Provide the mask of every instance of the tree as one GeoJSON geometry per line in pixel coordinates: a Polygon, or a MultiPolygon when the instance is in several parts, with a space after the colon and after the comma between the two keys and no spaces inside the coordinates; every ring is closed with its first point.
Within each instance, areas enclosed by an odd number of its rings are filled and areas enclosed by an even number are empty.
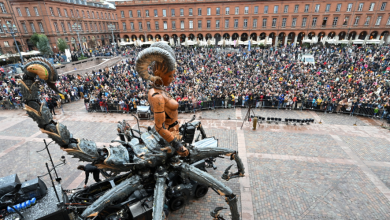
{"type": "Polygon", "coordinates": [[[66,42],[62,38],[58,38],[57,42],[57,46],[59,50],[59,51],[64,52],[65,52],[65,49],[68,49],[68,46],[66,42]]]}
{"type": "Polygon", "coordinates": [[[50,46],[48,38],[47,39],[46,35],[42,35],[44,36],[40,36],[37,45],[38,50],[40,51],[42,55],[49,55],[53,54],[53,52],[50,46]]]}
{"type": "Polygon", "coordinates": [[[36,46],[39,40],[40,34],[36,33],[34,33],[30,38],[30,39],[34,46],[36,46]]]}

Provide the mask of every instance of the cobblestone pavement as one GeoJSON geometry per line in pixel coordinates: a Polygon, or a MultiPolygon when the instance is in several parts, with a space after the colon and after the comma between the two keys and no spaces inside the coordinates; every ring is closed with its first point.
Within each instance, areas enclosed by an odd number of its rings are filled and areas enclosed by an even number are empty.
{"type": "MultiPolygon", "coordinates": [[[[196,112],[196,117],[201,119],[207,134],[216,137],[219,141],[219,146],[238,150],[246,167],[247,185],[243,177],[226,182],[220,178],[225,168],[234,162],[221,158],[217,159],[218,170],[208,170],[212,175],[230,187],[239,199],[239,208],[243,211],[242,219],[369,219],[390,220],[390,153],[388,149],[390,138],[389,131],[381,128],[377,120],[365,118],[308,111],[292,111],[268,109],[262,110],[254,109],[255,113],[265,117],[271,116],[283,118],[314,118],[317,123],[301,126],[278,124],[261,124],[256,131],[251,130],[252,123],[245,123],[242,132],[239,128],[248,109],[233,108],[196,112]],[[244,203],[240,201],[251,201],[251,205],[244,203]],[[357,119],[357,126],[353,126],[357,119]],[[242,151],[243,146],[246,152],[242,151]]],[[[49,141],[46,135],[42,134],[34,122],[20,109],[10,111],[0,111],[0,156],[1,176],[17,173],[22,181],[46,173],[45,162],[49,162],[46,152],[35,152],[44,148],[43,138],[49,141]]],[[[109,145],[111,140],[118,139],[116,132],[116,122],[127,119],[133,127],[137,122],[128,114],[87,113],[82,101],[63,105],[63,111],[57,108],[54,119],[66,125],[76,138],[86,138],[96,141],[98,146],[109,145]]],[[[211,219],[208,213],[218,206],[229,208],[223,197],[210,190],[203,199],[191,199],[184,209],[171,213],[170,219],[211,219]]],[[[66,155],[67,164],[57,169],[63,179],[62,184],[64,188],[75,188],[83,185],[84,174],[76,169],[80,162],[64,153],[57,145],[53,144],[49,146],[54,160],[58,164],[61,156],[66,155]]],[[[191,119],[193,114],[179,114],[181,122],[191,119]]],[[[153,122],[142,120],[140,125],[151,126],[153,122]]],[[[224,210],[222,214],[229,220],[229,210],[224,210]]],[[[47,177],[43,177],[46,184],[50,183],[47,177]]],[[[237,169],[234,164],[232,171],[237,169]]],[[[91,178],[89,183],[95,182],[91,178]]]]}

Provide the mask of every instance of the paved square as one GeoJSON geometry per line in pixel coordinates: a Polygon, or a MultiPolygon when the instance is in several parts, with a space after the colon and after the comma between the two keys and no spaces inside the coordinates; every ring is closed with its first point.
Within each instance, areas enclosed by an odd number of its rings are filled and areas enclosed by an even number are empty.
{"type": "Polygon", "coordinates": [[[359,157],[359,158],[363,160],[374,161],[390,162],[390,152],[389,141],[383,138],[360,137],[359,137],[340,136],[359,157]]]}

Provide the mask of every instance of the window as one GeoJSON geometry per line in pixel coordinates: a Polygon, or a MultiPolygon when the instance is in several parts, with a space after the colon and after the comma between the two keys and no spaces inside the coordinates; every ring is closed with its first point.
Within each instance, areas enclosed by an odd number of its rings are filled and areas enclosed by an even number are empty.
{"type": "Polygon", "coordinates": [[[85,18],[85,14],[83,10],[82,11],[82,17],[85,18]]]}
{"type": "Polygon", "coordinates": [[[383,2],[380,9],[381,11],[385,10],[387,3],[388,2],[383,2]]]}
{"type": "Polygon", "coordinates": [[[354,24],[355,26],[358,25],[360,17],[361,16],[356,16],[354,24]]]}
{"type": "Polygon", "coordinates": [[[229,19],[225,19],[225,28],[229,28],[229,19]]]}
{"type": "Polygon", "coordinates": [[[375,25],[380,25],[382,18],[382,16],[378,16],[377,20],[376,21],[375,25]]]}
{"type": "Polygon", "coordinates": [[[202,21],[200,20],[198,20],[198,29],[201,29],[202,27],[202,21]]]}
{"type": "Polygon", "coordinates": [[[239,7],[235,7],[235,14],[238,15],[239,13],[239,7]]]}
{"type": "Polygon", "coordinates": [[[154,9],[154,17],[158,17],[158,13],[157,9],[154,9]]]}
{"type": "Polygon", "coordinates": [[[274,14],[278,13],[278,6],[276,6],[278,5],[274,6],[274,14]]]}
{"type": "Polygon", "coordinates": [[[226,15],[229,15],[230,11],[230,8],[228,7],[226,7],[225,12],[226,15]]]}
{"type": "MultiPolygon", "coordinates": [[[[95,19],[95,14],[96,13],[92,12],[92,18],[95,19]]],[[[132,13],[131,14],[132,16],[132,13]]]]}
{"type": "Polygon", "coordinates": [[[180,16],[184,16],[184,9],[180,9],[180,16]]]}
{"type": "Polygon", "coordinates": [[[340,12],[341,8],[341,4],[337,4],[336,11],[336,12],[340,12]]]}
{"type": "Polygon", "coordinates": [[[253,19],[253,28],[257,28],[257,19],[253,19]]]}
{"type": "Polygon", "coordinates": [[[362,11],[363,9],[364,3],[360,3],[358,9],[358,11],[362,11]]]}
{"type": "Polygon", "coordinates": [[[171,16],[174,17],[175,15],[175,9],[171,9],[171,16]]]}
{"type": "Polygon", "coordinates": [[[172,21],[172,29],[176,29],[176,25],[175,21],[172,21]]]}
{"type": "MultiPolygon", "coordinates": [[[[43,34],[44,30],[43,25],[41,22],[38,22],[38,25],[41,33],[42,32],[43,34]]],[[[68,23],[69,25],[71,24],[69,23],[68,23]]]]}
{"type": "Polygon", "coordinates": [[[20,8],[17,8],[18,15],[21,17],[22,17],[22,14],[20,8]]]}
{"type": "Polygon", "coordinates": [[[238,19],[234,19],[234,28],[238,28],[238,19]]]}
{"type": "Polygon", "coordinates": [[[373,11],[375,6],[375,3],[371,3],[369,9],[369,11],[373,11]]]}
{"type": "Polygon", "coordinates": [[[343,22],[343,25],[346,26],[348,24],[349,16],[346,16],[343,22]]]}
{"type": "Polygon", "coordinates": [[[189,21],[189,28],[192,29],[193,29],[193,21],[191,21],[193,20],[189,21]]]}
{"type": "Polygon", "coordinates": [[[390,25],[390,15],[386,23],[386,25],[390,25]]]}
{"type": "Polygon", "coordinates": [[[91,21],[90,23],[90,29],[92,33],[93,31],[93,26],[91,21]]]}
{"type": "Polygon", "coordinates": [[[124,11],[119,12],[121,13],[121,17],[124,18],[125,18],[124,11]]]}
{"type": "Polygon", "coordinates": [[[366,20],[364,24],[366,26],[368,26],[370,22],[371,16],[367,16],[366,20]]]}
{"type": "Polygon", "coordinates": [[[145,24],[147,24],[147,30],[151,31],[149,30],[151,30],[151,26],[149,21],[145,24]]]}
{"type": "Polygon", "coordinates": [[[52,16],[55,16],[53,10],[53,8],[51,6],[49,9],[52,16]]]}
{"type": "Polygon", "coordinates": [[[244,28],[247,28],[247,23],[248,23],[247,19],[244,19],[244,28]]]}
{"type": "Polygon", "coordinates": [[[283,18],[282,21],[282,26],[283,28],[286,27],[286,22],[287,18],[283,18]]]}
{"type": "Polygon", "coordinates": [[[304,17],[302,20],[302,27],[306,27],[307,19],[307,17],[304,17]]]}
{"type": "Polygon", "coordinates": [[[28,34],[28,31],[25,23],[22,23],[22,28],[23,26],[24,33],[28,34]]]}
{"type": "Polygon", "coordinates": [[[276,27],[277,18],[273,18],[272,23],[272,27],[276,27]]]}
{"type": "Polygon", "coordinates": [[[191,8],[189,8],[189,16],[193,16],[193,9],[191,8]]]}
{"type": "MultiPolygon", "coordinates": [[[[200,8],[198,8],[198,15],[201,16],[202,14],[202,9],[200,8]]],[[[209,15],[209,14],[208,13],[208,15],[209,15]]]]}
{"type": "MultiPolygon", "coordinates": [[[[134,30],[134,23],[132,22],[130,23],[131,30],[134,30]]],[[[95,29],[96,29],[96,26],[95,26],[95,29]]],[[[95,25],[96,25],[96,24],[95,25]]]]}
{"type": "Polygon", "coordinates": [[[349,3],[347,7],[347,12],[351,12],[353,4],[351,3],[349,3]]]}
{"type": "Polygon", "coordinates": [[[35,27],[33,23],[30,23],[30,26],[33,33],[36,33],[36,31],[35,27]]]}
{"type": "Polygon", "coordinates": [[[90,20],[90,14],[88,10],[87,12],[87,16],[90,20]]]}
{"type": "Polygon", "coordinates": [[[126,31],[126,23],[124,22],[122,22],[123,30],[126,31]]]}
{"type": "Polygon", "coordinates": [[[157,20],[155,23],[155,30],[159,30],[159,22],[157,20]]]}
{"type": "Polygon", "coordinates": [[[313,17],[312,23],[312,27],[315,27],[316,26],[317,18],[318,17],[313,17]]]}
{"type": "Polygon", "coordinates": [[[286,5],[284,7],[284,13],[288,13],[288,9],[289,7],[290,6],[286,5]]]}
{"type": "Polygon", "coordinates": [[[268,14],[268,6],[264,6],[264,14],[268,14]]]}
{"type": "Polygon", "coordinates": [[[181,29],[184,29],[184,21],[182,21],[180,22],[181,26],[181,29]]]}
{"type": "Polygon", "coordinates": [[[149,10],[145,10],[145,16],[148,17],[149,17],[149,10]]]}
{"type": "Polygon", "coordinates": [[[325,17],[323,18],[322,27],[325,27],[327,22],[327,18],[329,17],[325,17]]]}
{"type": "Polygon", "coordinates": [[[207,29],[210,29],[211,25],[211,21],[209,20],[207,20],[207,29]]]}
{"type": "Polygon", "coordinates": [[[320,6],[320,4],[317,4],[315,7],[315,12],[319,12],[320,6]]]}
{"type": "Polygon", "coordinates": [[[163,16],[164,17],[166,17],[166,10],[164,9],[162,10],[163,16]]]}
{"type": "Polygon", "coordinates": [[[265,28],[267,25],[267,18],[263,18],[262,26],[265,28]]]}
{"type": "MultiPolygon", "coordinates": [[[[35,16],[39,16],[39,12],[37,7],[34,7],[35,16]]],[[[64,14],[67,16],[67,13],[64,14]]]]}
{"type": "Polygon", "coordinates": [[[65,17],[68,17],[68,14],[66,9],[64,9],[64,13],[65,17]]]}
{"type": "Polygon", "coordinates": [[[299,9],[299,5],[295,5],[294,9],[294,13],[298,13],[299,9]]]}
{"type": "Polygon", "coordinates": [[[2,28],[0,24],[0,33],[4,33],[3,29],[2,28]]]}
{"type": "Polygon", "coordinates": [[[297,18],[293,18],[292,23],[291,27],[292,25],[292,27],[296,27],[296,24],[297,18]]]}
{"type": "Polygon", "coordinates": [[[9,42],[7,41],[4,42],[5,47],[9,47],[9,42]]]}
{"type": "MultiPolygon", "coordinates": [[[[139,10],[137,10],[137,17],[141,17],[141,11],[139,10]]],[[[148,13],[150,12],[148,11],[147,9],[148,13]]]]}
{"type": "Polygon", "coordinates": [[[330,4],[327,4],[325,10],[325,12],[329,12],[330,8],[330,4]]]}
{"type": "Polygon", "coordinates": [[[6,8],[4,4],[5,3],[0,3],[0,7],[3,13],[7,13],[6,8]]]}
{"type": "Polygon", "coordinates": [[[63,33],[66,33],[67,32],[65,26],[64,22],[61,22],[61,25],[63,33]]]}
{"type": "Polygon", "coordinates": [[[163,26],[164,30],[167,30],[167,21],[163,21],[163,26]]]}
{"type": "Polygon", "coordinates": [[[220,7],[216,8],[216,15],[220,15],[220,8],[218,8],[220,7]]]}
{"type": "Polygon", "coordinates": [[[142,30],[142,22],[139,22],[139,30],[142,30]]]}
{"type": "Polygon", "coordinates": [[[216,29],[219,29],[220,27],[220,21],[218,20],[216,20],[216,29]]]}
{"type": "Polygon", "coordinates": [[[59,31],[58,27],[57,22],[54,22],[55,31],[58,32],[59,32],[59,31]]]}
{"type": "MultiPolygon", "coordinates": [[[[211,8],[207,8],[207,15],[211,15],[211,8]]],[[[200,15],[201,15],[201,14],[200,13],[200,15]]]]}
{"type": "Polygon", "coordinates": [[[304,12],[308,12],[309,10],[309,4],[306,4],[304,10],[304,12]]]}
{"type": "Polygon", "coordinates": [[[333,26],[337,26],[338,18],[339,17],[334,17],[333,23],[332,24],[333,26]]]}

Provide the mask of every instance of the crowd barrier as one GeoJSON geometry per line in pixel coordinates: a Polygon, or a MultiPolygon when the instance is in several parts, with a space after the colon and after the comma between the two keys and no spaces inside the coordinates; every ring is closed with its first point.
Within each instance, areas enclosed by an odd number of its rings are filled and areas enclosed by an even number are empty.
{"type": "MultiPolygon", "coordinates": [[[[347,114],[355,116],[375,117],[388,119],[390,115],[383,107],[376,109],[377,106],[375,106],[368,104],[363,104],[359,106],[354,106],[347,103],[324,103],[302,102],[300,101],[291,103],[284,102],[280,102],[277,100],[254,100],[242,101],[240,98],[236,101],[221,99],[217,99],[209,101],[192,102],[186,101],[179,101],[179,107],[178,109],[179,113],[188,113],[200,111],[228,108],[247,108],[250,106],[253,108],[262,108],[279,109],[283,110],[287,109],[296,110],[306,110],[317,111],[327,113],[334,113],[347,114]]],[[[89,103],[89,107],[88,111],[103,112],[103,111],[110,112],[135,112],[137,109],[128,109],[128,105],[121,105],[113,103],[108,103],[106,108],[102,108],[99,103],[89,103]]]]}

